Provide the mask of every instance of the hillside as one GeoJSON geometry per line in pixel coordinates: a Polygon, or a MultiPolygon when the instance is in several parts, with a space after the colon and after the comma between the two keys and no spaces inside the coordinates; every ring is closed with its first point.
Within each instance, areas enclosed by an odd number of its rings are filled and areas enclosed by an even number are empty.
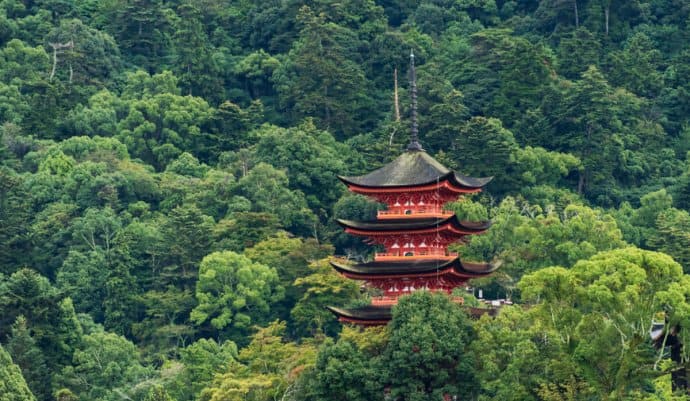
{"type": "Polygon", "coordinates": [[[208,0],[0,0],[0,353],[11,358],[0,386],[11,390],[0,401],[434,400],[453,395],[470,400],[683,400],[682,388],[672,396],[671,371],[677,388],[690,360],[690,349],[680,348],[680,361],[669,358],[671,341],[690,344],[690,181],[690,3],[680,0],[310,0],[230,1],[208,0]],[[457,249],[466,260],[502,262],[498,274],[472,283],[487,299],[512,299],[496,318],[470,319],[448,299],[419,293],[400,304],[388,329],[344,329],[324,306],[362,304],[371,295],[330,269],[329,256],[369,259],[373,248],[341,232],[335,218],[362,219],[373,216],[379,206],[347,191],[336,175],[359,175],[385,165],[404,150],[410,133],[409,52],[416,56],[420,139],[427,152],[445,165],[471,176],[495,176],[484,192],[450,204],[461,219],[494,221],[491,230],[457,249]],[[649,340],[652,322],[664,323],[664,347],[649,340]]]}

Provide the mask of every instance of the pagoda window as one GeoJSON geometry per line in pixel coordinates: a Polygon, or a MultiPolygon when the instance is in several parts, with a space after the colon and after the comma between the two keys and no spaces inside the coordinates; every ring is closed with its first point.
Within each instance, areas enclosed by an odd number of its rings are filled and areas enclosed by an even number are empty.
{"type": "Polygon", "coordinates": [[[428,247],[427,246],[427,245],[423,240],[422,242],[419,246],[419,247],[424,248],[428,247]]]}
{"type": "Polygon", "coordinates": [[[407,251],[409,252],[405,252],[404,255],[404,256],[409,257],[414,256],[414,252],[413,252],[407,251]]]}
{"type": "Polygon", "coordinates": [[[395,200],[397,201],[392,205],[398,207],[402,205],[398,202],[400,201],[395,200]]]}
{"type": "Polygon", "coordinates": [[[392,249],[396,249],[400,248],[400,246],[397,242],[395,243],[391,246],[392,249]]]}

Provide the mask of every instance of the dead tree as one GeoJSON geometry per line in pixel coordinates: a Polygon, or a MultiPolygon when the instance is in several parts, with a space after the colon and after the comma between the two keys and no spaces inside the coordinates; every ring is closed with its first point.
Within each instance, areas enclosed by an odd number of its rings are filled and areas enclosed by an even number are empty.
{"type": "MultiPolygon", "coordinates": [[[[394,70],[394,99],[395,121],[396,123],[400,122],[401,117],[400,114],[400,110],[398,92],[397,69],[396,67],[394,70]]],[[[389,139],[389,146],[392,146],[394,136],[398,127],[394,125],[391,133],[389,139]]]]}

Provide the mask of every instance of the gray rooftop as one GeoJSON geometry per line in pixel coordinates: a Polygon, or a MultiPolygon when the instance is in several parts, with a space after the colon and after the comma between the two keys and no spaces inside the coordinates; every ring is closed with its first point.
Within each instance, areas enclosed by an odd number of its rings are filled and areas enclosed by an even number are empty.
{"type": "Polygon", "coordinates": [[[421,185],[450,180],[462,187],[473,189],[484,187],[493,177],[477,178],[469,177],[458,174],[448,169],[424,151],[407,151],[391,162],[384,166],[365,175],[352,177],[338,177],[344,182],[366,187],[400,187],[421,185]]]}

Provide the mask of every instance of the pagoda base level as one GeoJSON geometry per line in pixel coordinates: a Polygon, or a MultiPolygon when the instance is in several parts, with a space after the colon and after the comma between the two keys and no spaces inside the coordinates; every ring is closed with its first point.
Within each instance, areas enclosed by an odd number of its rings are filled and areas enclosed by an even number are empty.
{"type": "MultiPolygon", "coordinates": [[[[369,305],[361,307],[349,309],[332,307],[327,307],[338,319],[341,323],[348,323],[363,326],[377,326],[386,325],[392,318],[392,305],[369,305]]],[[[498,311],[498,307],[486,308],[468,307],[462,306],[471,318],[479,318],[484,315],[495,316],[498,311]]]]}
{"type": "Polygon", "coordinates": [[[366,326],[375,326],[388,324],[392,317],[392,305],[383,305],[379,306],[369,305],[357,308],[349,309],[331,307],[327,307],[338,319],[340,322],[366,326]]]}

